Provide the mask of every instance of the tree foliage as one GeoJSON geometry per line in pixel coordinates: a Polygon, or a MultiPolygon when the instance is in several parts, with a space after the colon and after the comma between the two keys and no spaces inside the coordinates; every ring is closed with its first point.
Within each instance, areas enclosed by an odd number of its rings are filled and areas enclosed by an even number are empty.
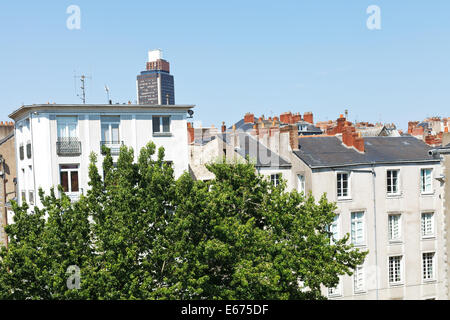
{"type": "Polygon", "coordinates": [[[336,286],[339,275],[352,274],[353,269],[364,261],[366,253],[358,250],[348,243],[348,234],[341,240],[331,242],[328,227],[333,221],[335,204],[328,202],[325,195],[317,202],[311,195],[305,196],[296,191],[286,192],[284,181],[277,187],[255,172],[253,165],[246,163],[218,163],[208,165],[208,169],[215,174],[215,179],[207,182],[195,181],[186,173],[176,180],[170,163],[164,161],[164,150],[150,143],[141,150],[136,163],[132,148],[122,147],[116,165],[106,147],[100,174],[96,155],[91,154],[89,170],[89,191],[78,200],[72,203],[59,187],[57,196],[52,188],[49,196],[40,191],[43,208],[13,205],[14,223],[5,228],[10,240],[8,249],[3,247],[0,252],[0,298],[7,299],[322,299],[321,288],[336,286]],[[81,288],[69,289],[67,268],[72,265],[80,267],[81,288]]]}

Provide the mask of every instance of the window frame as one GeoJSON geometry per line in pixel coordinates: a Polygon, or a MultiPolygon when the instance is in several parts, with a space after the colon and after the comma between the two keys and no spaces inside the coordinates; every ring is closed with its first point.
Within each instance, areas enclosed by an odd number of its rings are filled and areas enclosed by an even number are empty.
{"type": "Polygon", "coordinates": [[[421,217],[420,226],[421,230],[420,231],[421,239],[431,239],[436,237],[435,217],[435,212],[433,211],[424,211],[426,212],[421,212],[421,217]],[[423,220],[425,215],[431,215],[431,226],[432,232],[429,234],[424,233],[423,231],[426,230],[426,225],[424,229],[423,223],[424,225],[424,220],[423,220]]]}
{"type": "Polygon", "coordinates": [[[366,285],[366,269],[364,264],[358,266],[356,266],[353,276],[353,290],[354,294],[359,294],[367,292],[366,285]],[[362,277],[362,288],[360,288],[358,289],[356,285],[357,283],[358,276],[357,275],[357,270],[360,269],[361,269],[362,277]]]}
{"type": "Polygon", "coordinates": [[[328,232],[332,233],[331,237],[330,235],[330,243],[333,244],[334,244],[336,240],[338,240],[337,241],[341,239],[340,224],[340,214],[336,214],[333,219],[333,221],[328,227],[328,232]],[[335,237],[334,238],[333,234],[336,233],[337,236],[335,237]],[[334,231],[332,230],[336,230],[336,232],[332,232],[334,231]],[[334,229],[333,227],[334,225],[334,229]]]}
{"type": "Polygon", "coordinates": [[[273,183],[275,187],[279,186],[281,181],[282,175],[282,174],[278,172],[279,173],[274,173],[270,174],[270,179],[271,183],[273,183]],[[273,177],[276,177],[276,179],[273,179],[273,177]],[[274,182],[275,180],[275,184],[274,182]]]}
{"type": "Polygon", "coordinates": [[[80,180],[80,165],[78,164],[60,164],[59,167],[59,181],[61,186],[63,186],[62,183],[62,179],[61,175],[63,172],[67,172],[67,176],[68,182],[67,180],[68,187],[68,191],[63,191],[67,194],[70,195],[77,195],[81,193],[80,180]],[[77,172],[78,187],[78,191],[72,191],[72,172],[77,172]],[[78,166],[75,168],[63,168],[63,166],[78,166]]]}
{"type": "Polygon", "coordinates": [[[402,218],[402,214],[400,213],[388,213],[388,239],[390,243],[395,243],[402,242],[402,218]],[[397,224],[398,222],[398,237],[396,238],[392,238],[393,232],[393,230],[391,230],[391,217],[398,217],[397,224]]]}
{"type": "MultiPolygon", "coordinates": [[[[399,169],[386,169],[386,185],[385,183],[386,189],[386,195],[389,197],[401,196],[400,178],[400,174],[401,170],[399,169]],[[396,192],[389,192],[389,172],[397,172],[396,183],[395,185],[397,189],[396,192]]],[[[391,183],[391,189],[393,185],[391,183]]],[[[391,179],[392,181],[392,176],[391,179]]]]}
{"type": "Polygon", "coordinates": [[[152,135],[155,136],[171,136],[172,134],[172,116],[170,115],[152,115],[152,135]],[[168,128],[169,129],[168,131],[164,131],[164,127],[163,118],[165,118],[169,119],[168,128]],[[154,120],[155,118],[159,118],[159,131],[155,131],[155,127],[154,125],[155,121],[154,120]]]}
{"type": "Polygon", "coordinates": [[[432,282],[436,281],[437,277],[437,265],[436,252],[434,251],[424,251],[426,252],[422,252],[422,277],[423,282],[432,282]],[[430,278],[425,278],[425,272],[426,272],[425,268],[425,264],[424,255],[429,255],[427,254],[432,254],[432,277],[430,278]]]}
{"type": "Polygon", "coordinates": [[[101,141],[102,141],[108,144],[120,144],[121,142],[121,119],[120,115],[102,115],[100,118],[101,139],[101,141]],[[117,123],[118,137],[117,141],[113,140],[112,125],[117,123]],[[108,133],[109,137],[107,138],[110,140],[104,140],[103,133],[103,128],[104,124],[108,126],[108,133]],[[106,119],[109,118],[117,118],[113,120],[106,119]]]}
{"type": "Polygon", "coordinates": [[[349,171],[337,171],[336,174],[336,195],[338,200],[347,200],[351,199],[351,172],[349,171]],[[345,174],[347,177],[347,195],[339,195],[339,188],[343,189],[343,180],[340,184],[339,181],[339,176],[345,174]]]}
{"type": "Polygon", "coordinates": [[[307,194],[306,193],[306,186],[305,175],[303,174],[297,174],[297,189],[299,193],[307,194]]]}
{"type": "Polygon", "coordinates": [[[388,280],[389,286],[399,286],[404,285],[405,274],[404,273],[404,257],[405,256],[396,254],[397,255],[389,255],[388,258],[388,280]],[[400,258],[399,268],[399,272],[400,280],[396,281],[391,281],[391,258],[400,258]]]}
{"type": "Polygon", "coordinates": [[[434,171],[433,168],[427,167],[425,168],[421,168],[420,171],[420,191],[422,195],[434,194],[433,181],[433,175],[434,171]],[[424,187],[427,185],[425,184],[424,183],[424,176],[421,174],[425,171],[431,171],[430,174],[430,190],[424,190],[424,187]]]}
{"type": "Polygon", "coordinates": [[[332,298],[338,297],[342,297],[343,296],[342,283],[342,278],[343,277],[339,276],[339,281],[336,287],[331,288],[327,288],[327,297],[332,298]],[[331,292],[329,291],[334,291],[332,290],[336,290],[336,292],[331,292]]]}
{"type": "Polygon", "coordinates": [[[79,117],[76,115],[57,115],[56,117],[57,129],[57,140],[63,139],[66,138],[79,138],[79,117]],[[71,124],[75,124],[75,136],[72,137],[70,134],[69,125],[71,124]],[[64,126],[65,132],[65,136],[60,136],[60,127],[61,127],[64,126]],[[70,120],[74,120],[75,118],[75,121],[68,121],[70,120]]]}
{"type": "MultiPolygon", "coordinates": [[[[366,212],[362,210],[357,211],[357,210],[350,212],[350,237],[351,243],[355,245],[357,247],[361,247],[366,246],[366,212]],[[360,242],[354,242],[353,233],[353,216],[359,213],[363,214],[362,215],[362,218],[357,218],[357,221],[360,220],[362,221],[362,241],[360,242]]],[[[355,240],[357,237],[357,228],[355,231],[355,240]]],[[[355,223],[355,227],[356,229],[356,225],[355,223]]]]}

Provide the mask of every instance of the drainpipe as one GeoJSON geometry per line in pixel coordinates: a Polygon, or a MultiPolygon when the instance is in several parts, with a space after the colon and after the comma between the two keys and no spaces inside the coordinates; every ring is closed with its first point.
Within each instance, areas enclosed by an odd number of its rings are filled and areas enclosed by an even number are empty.
{"type": "Polygon", "coordinates": [[[373,197],[373,204],[374,224],[374,245],[375,263],[376,269],[375,267],[376,277],[376,300],[380,299],[379,298],[379,290],[378,285],[379,287],[378,274],[378,265],[377,244],[377,233],[376,212],[376,189],[375,180],[376,176],[374,163],[372,163],[372,177],[373,197]]]}

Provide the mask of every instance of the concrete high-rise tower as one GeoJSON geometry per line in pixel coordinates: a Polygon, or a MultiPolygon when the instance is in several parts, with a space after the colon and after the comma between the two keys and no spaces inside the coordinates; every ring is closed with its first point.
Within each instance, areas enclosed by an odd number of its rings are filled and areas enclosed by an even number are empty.
{"type": "Polygon", "coordinates": [[[161,50],[157,49],[158,50],[150,50],[148,54],[148,61],[146,66],[146,70],[141,72],[137,77],[137,98],[138,104],[159,105],[175,105],[174,86],[174,79],[170,72],[170,66],[169,62],[163,59],[161,50]]]}

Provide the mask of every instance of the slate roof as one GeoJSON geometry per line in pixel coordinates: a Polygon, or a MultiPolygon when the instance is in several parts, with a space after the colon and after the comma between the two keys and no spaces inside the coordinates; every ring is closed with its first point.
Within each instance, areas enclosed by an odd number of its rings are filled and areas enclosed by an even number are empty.
{"type": "MultiPolygon", "coordinates": [[[[255,161],[255,166],[258,167],[291,168],[291,163],[280,156],[266,147],[251,136],[246,133],[237,133],[239,140],[239,148],[236,148],[236,152],[244,158],[249,156],[250,161],[255,161]]],[[[218,137],[227,144],[231,144],[230,138],[232,138],[230,134],[219,134],[218,137]]]]}
{"type": "Polygon", "coordinates": [[[432,157],[427,153],[431,148],[422,141],[411,136],[395,137],[364,137],[365,152],[361,153],[352,148],[346,147],[338,137],[323,137],[299,138],[299,150],[293,152],[311,168],[319,168],[362,165],[373,164],[390,164],[410,162],[439,162],[439,160],[432,157]]]}

